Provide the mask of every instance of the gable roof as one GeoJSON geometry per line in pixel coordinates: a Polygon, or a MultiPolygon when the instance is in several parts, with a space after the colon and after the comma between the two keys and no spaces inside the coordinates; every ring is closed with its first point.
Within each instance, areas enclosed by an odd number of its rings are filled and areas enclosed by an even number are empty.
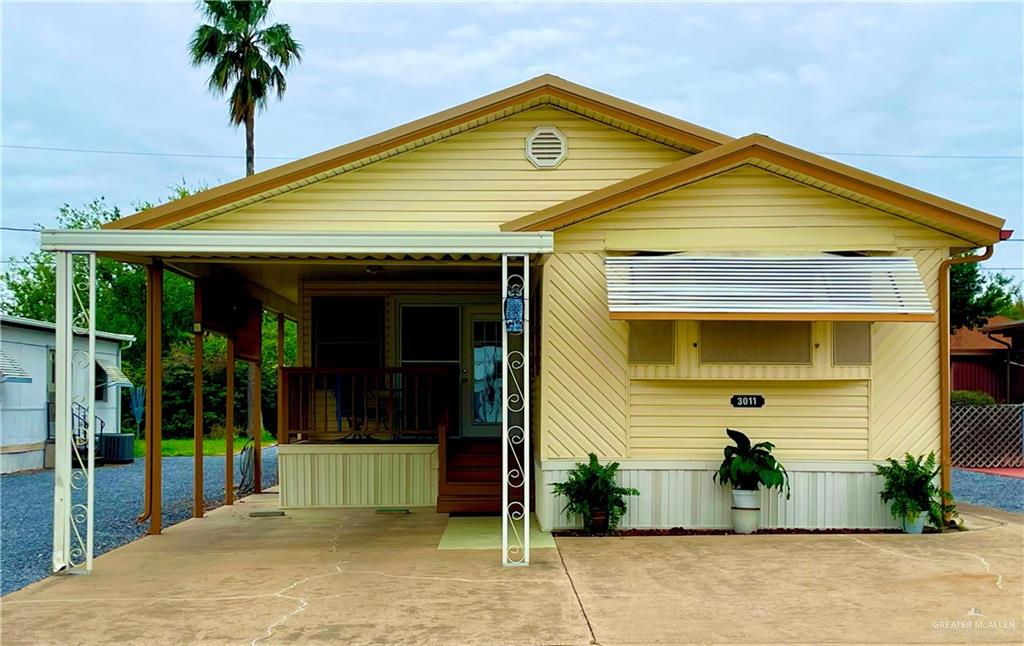
{"type": "Polygon", "coordinates": [[[568,81],[553,75],[543,75],[460,105],[356,141],[260,172],[108,223],[104,228],[167,228],[193,217],[274,191],[299,186],[348,170],[348,166],[386,157],[542,104],[550,104],[627,130],[635,134],[691,152],[705,151],[732,140],[729,136],[568,81]]]}
{"type": "Polygon", "coordinates": [[[1003,220],[995,216],[951,201],[755,133],[726,143],[706,151],[503,224],[501,228],[507,231],[531,231],[559,229],[610,211],[745,165],[754,165],[778,174],[946,232],[976,244],[992,244],[999,240],[1003,220]]]}

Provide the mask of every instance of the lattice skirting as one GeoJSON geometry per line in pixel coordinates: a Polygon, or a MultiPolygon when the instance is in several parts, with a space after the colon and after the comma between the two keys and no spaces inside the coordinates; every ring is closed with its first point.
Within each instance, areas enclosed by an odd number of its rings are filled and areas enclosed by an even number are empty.
{"type": "MultiPolygon", "coordinates": [[[[873,462],[789,462],[785,463],[791,477],[792,497],[788,500],[773,493],[762,492],[761,527],[810,528],[892,528],[898,525],[878,496],[882,482],[875,474],[873,462]]],[[[628,511],[621,524],[622,528],[731,528],[731,497],[727,489],[713,482],[712,476],[719,463],[703,461],[669,461],[621,460],[620,481],[625,486],[636,487],[642,494],[628,499],[628,511]]],[[[575,463],[570,460],[545,461],[536,468],[536,513],[543,530],[575,527],[576,523],[561,512],[565,501],[551,493],[551,483],[564,480],[575,463]]]]}
{"type": "Polygon", "coordinates": [[[1024,404],[1006,405],[975,406],[971,405],[955,406],[951,408],[951,456],[953,465],[961,467],[1024,467],[1024,404]]]}

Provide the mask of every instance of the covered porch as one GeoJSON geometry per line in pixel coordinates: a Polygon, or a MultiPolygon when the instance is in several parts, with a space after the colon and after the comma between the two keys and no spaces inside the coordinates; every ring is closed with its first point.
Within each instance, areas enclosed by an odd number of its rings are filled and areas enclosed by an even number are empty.
{"type": "MultiPolygon", "coordinates": [[[[433,507],[440,512],[491,512],[504,518],[503,563],[529,563],[529,535],[516,524],[530,515],[529,357],[530,353],[530,268],[537,256],[552,251],[551,233],[293,234],[289,233],[107,230],[45,232],[42,246],[58,256],[58,328],[69,328],[72,321],[94,331],[94,260],[97,254],[147,266],[147,458],[155,455],[161,432],[162,273],[165,268],[195,280],[196,426],[196,501],[202,501],[202,367],[204,334],[214,333],[226,336],[229,367],[237,358],[260,363],[262,312],[278,314],[276,420],[282,507],[433,507]],[[284,366],[283,331],[287,318],[298,323],[297,366],[284,366]]],[[[58,456],[55,485],[54,570],[91,569],[93,433],[77,444],[61,437],[68,420],[57,417],[58,447],[68,447],[58,456]]],[[[160,460],[147,460],[146,516],[153,534],[160,533],[160,460]]],[[[57,412],[69,407],[73,392],[59,337],[57,371],[57,412]]],[[[230,459],[225,461],[226,503],[232,504],[230,459]]],[[[229,437],[234,430],[231,396],[224,414],[229,437]]],[[[257,441],[254,470],[257,483],[261,469],[257,441]]],[[[194,516],[204,516],[199,503],[194,516]]]]}

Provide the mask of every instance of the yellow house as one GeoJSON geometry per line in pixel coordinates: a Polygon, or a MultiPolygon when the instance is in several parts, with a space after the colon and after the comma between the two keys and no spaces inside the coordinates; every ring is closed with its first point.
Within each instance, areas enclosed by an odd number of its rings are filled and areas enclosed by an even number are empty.
{"type": "MultiPolygon", "coordinates": [[[[764,494],[761,524],[784,527],[889,527],[895,523],[878,499],[874,463],[887,457],[941,451],[948,485],[948,265],[981,259],[959,254],[998,243],[1004,220],[759,135],[730,137],[547,74],[400,127],[123,218],[98,231],[44,232],[43,247],[58,252],[58,309],[67,325],[77,307],[74,256],[99,254],[149,266],[150,322],[160,321],[161,266],[192,277],[200,288],[195,331],[227,334],[238,357],[255,356],[250,324],[264,308],[299,323],[299,366],[280,367],[277,420],[282,507],[435,506],[439,512],[503,512],[508,530],[506,559],[527,560],[529,547],[516,520],[533,514],[545,530],[569,525],[549,487],[590,452],[620,462],[623,483],[640,489],[623,521],[627,527],[727,527],[727,493],[711,479],[731,427],[774,443],[793,480],[791,499],[764,494]]],[[[160,352],[150,352],[148,438],[160,440],[160,352]]],[[[152,461],[147,508],[159,532],[159,461],[152,461]]],[[[67,557],[74,532],[55,531],[55,566],[67,557]]],[[[56,515],[72,503],[58,472],[56,515]]],[[[148,346],[160,348],[160,325],[150,325],[148,346]]]]}

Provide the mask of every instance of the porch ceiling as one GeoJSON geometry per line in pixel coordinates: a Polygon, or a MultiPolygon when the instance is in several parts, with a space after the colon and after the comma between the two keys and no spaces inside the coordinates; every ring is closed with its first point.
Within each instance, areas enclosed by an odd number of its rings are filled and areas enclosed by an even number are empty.
{"type": "MultiPolygon", "coordinates": [[[[500,256],[447,256],[438,258],[421,256],[416,258],[389,257],[385,258],[370,257],[339,259],[277,259],[218,261],[206,259],[174,260],[169,266],[189,276],[214,276],[239,278],[249,286],[273,293],[289,302],[292,307],[298,307],[300,283],[308,281],[325,282],[341,281],[365,289],[380,283],[381,289],[400,283],[436,283],[493,281],[495,292],[500,291],[500,256]]],[[[252,293],[272,309],[276,309],[267,294],[252,293]]]]}

